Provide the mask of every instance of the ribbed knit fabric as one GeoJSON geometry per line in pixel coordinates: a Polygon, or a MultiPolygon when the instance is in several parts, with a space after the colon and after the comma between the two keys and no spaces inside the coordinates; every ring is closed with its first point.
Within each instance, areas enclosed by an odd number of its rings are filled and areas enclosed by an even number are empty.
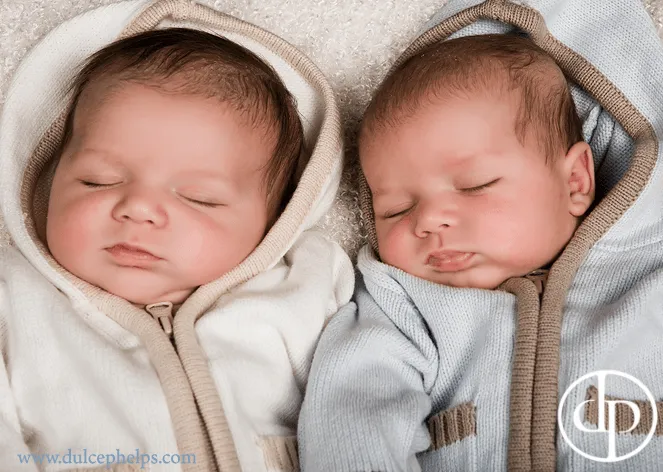
{"type": "MultiPolygon", "coordinates": [[[[514,349],[532,349],[517,338],[515,326],[532,325],[532,309],[520,310],[516,296],[506,292],[451,288],[424,281],[376,261],[368,246],[360,251],[359,266],[362,276],[356,295],[358,311],[351,305],[333,318],[322,337],[314,361],[300,421],[299,443],[303,471],[354,471],[455,470],[474,471],[497,470],[538,470],[537,462],[527,462],[531,451],[516,449],[507,455],[509,440],[524,434],[529,445],[529,430],[538,426],[532,422],[532,409],[509,410],[532,386],[512,383],[511,378],[522,377],[532,379],[533,361],[524,373],[514,370],[514,349]],[[439,414],[469,403],[476,409],[475,434],[465,434],[461,440],[437,446],[429,432],[439,414]]],[[[663,246],[626,250],[615,260],[606,252],[591,258],[578,274],[569,295],[562,333],[560,384],[562,391],[582,375],[601,369],[614,369],[633,375],[647,385],[659,402],[663,399],[663,370],[657,359],[663,359],[661,308],[663,304],[663,246]],[[605,270],[611,260],[618,266],[637,270],[605,270]]],[[[641,453],[609,469],[625,471],[656,470],[663,461],[663,437],[657,435],[641,453]]],[[[557,442],[557,470],[603,471],[602,464],[584,459],[559,438],[557,442]]],[[[605,434],[582,434],[570,428],[573,408],[565,409],[565,426],[575,444],[595,456],[605,456],[605,434]]],[[[610,378],[609,395],[630,400],[647,400],[634,385],[610,378]]],[[[593,377],[574,390],[567,401],[574,406],[584,401],[589,387],[597,383],[593,377]]],[[[618,445],[625,450],[636,448],[644,438],[642,434],[619,435],[618,445]]]]}
{"type": "MultiPolygon", "coordinates": [[[[554,0],[506,1],[451,0],[396,62],[400,63],[434,42],[462,35],[494,33],[524,32],[553,57],[574,83],[573,96],[584,124],[582,132],[594,151],[598,202],[550,270],[540,302],[536,285],[525,277],[507,281],[496,291],[459,289],[434,285],[377,261],[370,191],[363,181],[360,190],[372,251],[368,246],[360,251],[359,266],[363,279],[356,293],[357,309],[349,308],[333,320],[318,347],[300,424],[300,447],[302,468],[313,471],[415,470],[618,471],[662,470],[663,438],[656,436],[643,451],[629,459],[606,467],[575,452],[558,431],[561,425],[581,451],[599,457],[607,457],[607,434],[582,432],[573,426],[572,413],[599,379],[592,377],[571,391],[559,425],[556,418],[560,397],[575,380],[597,370],[620,370],[644,382],[659,403],[663,398],[663,236],[663,164],[660,145],[663,128],[663,47],[642,5],[636,1],[554,0]],[[467,435],[438,448],[436,421],[463,405],[473,406],[476,433],[467,435]]],[[[645,401],[645,393],[629,382],[611,376],[606,386],[606,396],[629,400],[645,401]]],[[[617,436],[618,455],[631,452],[646,438],[637,431],[617,436]]]]}

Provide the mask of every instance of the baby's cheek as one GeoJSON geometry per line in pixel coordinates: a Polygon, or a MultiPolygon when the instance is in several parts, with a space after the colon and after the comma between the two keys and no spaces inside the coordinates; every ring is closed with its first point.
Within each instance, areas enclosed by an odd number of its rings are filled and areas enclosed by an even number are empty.
{"type": "Polygon", "coordinates": [[[253,245],[247,243],[247,235],[238,228],[233,228],[228,225],[204,223],[196,225],[192,224],[180,229],[178,235],[172,239],[179,242],[174,248],[180,267],[187,272],[195,285],[201,285],[215,280],[234,268],[252,251],[253,245]]]}
{"type": "Polygon", "coordinates": [[[407,271],[414,261],[415,257],[410,239],[409,225],[402,221],[385,228],[378,227],[378,242],[380,257],[384,262],[407,271]]]}
{"type": "Polygon", "coordinates": [[[198,268],[215,263],[218,259],[216,256],[219,252],[224,250],[226,245],[226,238],[224,231],[199,222],[191,222],[187,223],[181,222],[185,224],[179,224],[170,227],[173,234],[168,238],[174,243],[170,249],[175,253],[170,256],[180,261],[184,267],[198,268]]]}
{"type": "Polygon", "coordinates": [[[493,239],[495,255],[503,268],[508,269],[509,275],[518,274],[522,272],[528,272],[537,268],[541,265],[542,255],[546,250],[546,245],[549,235],[545,234],[547,228],[538,225],[535,216],[528,217],[513,215],[511,219],[505,220],[503,225],[494,227],[491,232],[493,239]]]}
{"type": "Polygon", "coordinates": [[[81,254],[89,247],[96,234],[101,232],[103,225],[100,206],[96,201],[74,201],[65,206],[55,208],[53,212],[49,213],[48,224],[48,237],[49,245],[53,244],[65,255],[81,254]]]}

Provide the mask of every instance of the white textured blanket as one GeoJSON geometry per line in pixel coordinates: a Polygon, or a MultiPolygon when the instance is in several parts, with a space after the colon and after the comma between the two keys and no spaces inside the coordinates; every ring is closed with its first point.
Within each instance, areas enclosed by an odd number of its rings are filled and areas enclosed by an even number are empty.
{"type": "MultiPolygon", "coordinates": [[[[358,120],[372,92],[397,57],[445,0],[197,0],[203,3],[272,31],[292,43],[314,60],[329,79],[336,91],[346,124],[348,156],[351,161],[354,157],[354,138],[358,120]]],[[[11,77],[22,58],[47,32],[62,22],[84,11],[117,0],[0,0],[0,107],[4,101],[11,77]]],[[[337,202],[324,223],[324,229],[354,257],[364,239],[352,166],[348,166],[337,202]]],[[[647,7],[663,38],[663,0],[643,0],[647,7]]],[[[0,219],[0,246],[9,242],[0,219]]]]}

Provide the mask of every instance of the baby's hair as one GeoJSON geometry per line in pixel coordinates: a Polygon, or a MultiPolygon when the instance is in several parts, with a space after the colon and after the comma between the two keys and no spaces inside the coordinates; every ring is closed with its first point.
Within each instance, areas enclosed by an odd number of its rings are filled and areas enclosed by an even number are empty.
{"type": "Polygon", "coordinates": [[[515,126],[516,134],[521,143],[527,138],[529,130],[534,130],[534,135],[549,161],[561,151],[567,152],[570,147],[582,140],[582,124],[574,104],[567,79],[552,57],[526,37],[514,34],[493,34],[462,37],[433,44],[396,67],[380,85],[364,116],[360,139],[377,130],[386,129],[399,125],[425,104],[456,95],[469,96],[478,92],[504,93],[515,89],[519,92],[520,100],[515,126]]]}
{"type": "Polygon", "coordinates": [[[290,200],[305,166],[304,135],[295,100],[275,71],[255,54],[242,46],[222,37],[198,30],[185,28],[171,28],[145,32],[113,42],[91,56],[72,83],[72,103],[67,117],[61,150],[65,148],[71,137],[76,107],[89,85],[103,81],[105,95],[112,94],[114,89],[130,82],[156,88],[167,93],[201,96],[207,98],[215,98],[239,112],[249,126],[264,129],[266,140],[276,141],[273,155],[266,167],[263,183],[266,189],[271,225],[290,200]]]}

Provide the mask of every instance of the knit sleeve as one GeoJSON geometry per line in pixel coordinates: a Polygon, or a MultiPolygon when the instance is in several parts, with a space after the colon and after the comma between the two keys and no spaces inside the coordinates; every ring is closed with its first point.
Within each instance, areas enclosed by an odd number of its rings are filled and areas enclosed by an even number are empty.
{"type": "Polygon", "coordinates": [[[334,317],[323,334],[315,354],[299,424],[298,436],[302,471],[420,471],[415,454],[428,449],[430,442],[429,435],[424,423],[431,410],[431,402],[425,386],[426,379],[432,375],[436,365],[431,358],[434,347],[423,325],[415,323],[400,325],[385,315],[365,291],[357,297],[359,311],[354,303],[348,305],[334,317]]]}
{"type": "Polygon", "coordinates": [[[10,356],[9,347],[9,336],[8,303],[5,291],[5,285],[0,276],[0,471],[24,471],[28,472],[37,471],[37,467],[30,458],[28,448],[23,439],[19,420],[14,401],[14,397],[11,387],[10,378],[8,372],[8,360],[10,356]]]}

